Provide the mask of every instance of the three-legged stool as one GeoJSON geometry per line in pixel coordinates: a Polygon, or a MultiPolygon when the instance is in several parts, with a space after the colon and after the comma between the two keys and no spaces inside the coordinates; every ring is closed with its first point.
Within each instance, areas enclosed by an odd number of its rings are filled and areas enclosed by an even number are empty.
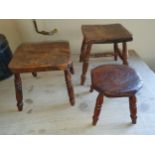
{"type": "Polygon", "coordinates": [[[92,125],[96,125],[97,121],[98,121],[101,109],[101,107],[103,103],[104,96],[109,97],[127,97],[129,98],[129,102],[130,114],[132,121],[133,124],[136,124],[137,115],[136,98],[135,94],[142,86],[142,82],[135,70],[124,65],[101,65],[103,66],[96,67],[96,68],[92,70],[91,75],[92,83],[91,87],[91,91],[93,91],[94,88],[99,94],[96,101],[96,105],[94,110],[93,121],[92,125]]]}

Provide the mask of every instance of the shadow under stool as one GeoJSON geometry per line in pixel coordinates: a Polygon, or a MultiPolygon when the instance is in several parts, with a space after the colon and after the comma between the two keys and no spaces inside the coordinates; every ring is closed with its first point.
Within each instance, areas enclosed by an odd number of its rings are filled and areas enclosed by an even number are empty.
{"type": "MultiPolygon", "coordinates": [[[[91,49],[93,44],[113,44],[114,49],[114,53],[111,54],[114,56],[114,60],[117,61],[118,55],[123,62],[123,64],[128,65],[127,56],[127,42],[131,41],[133,40],[132,35],[127,29],[120,24],[108,24],[106,25],[83,25],[82,28],[83,40],[81,48],[80,58],[80,62],[83,62],[82,72],[81,79],[81,85],[84,85],[86,78],[86,74],[88,69],[89,61],[91,54],[91,49]],[[119,48],[119,43],[123,44],[122,45],[122,49],[119,48]]],[[[103,54],[100,56],[104,56],[104,52],[103,54]]]]}
{"type": "Polygon", "coordinates": [[[31,73],[34,75],[32,76],[37,76],[37,72],[44,71],[60,70],[64,71],[64,74],[68,92],[68,95],[70,100],[70,104],[73,105],[75,104],[74,90],[72,85],[71,78],[71,73],[73,74],[74,73],[73,64],[71,58],[71,56],[69,44],[66,40],[62,42],[50,42],[30,43],[24,43],[19,46],[15,52],[13,58],[10,63],[9,67],[14,74],[15,80],[14,79],[15,85],[16,96],[17,102],[17,106],[19,111],[22,111],[23,107],[23,98],[22,87],[22,83],[20,75],[22,73],[31,73]]]}
{"type": "Polygon", "coordinates": [[[137,115],[136,98],[136,94],[140,89],[142,86],[142,81],[139,76],[135,71],[134,69],[127,67],[129,66],[112,64],[110,65],[103,65],[92,69],[91,74],[91,81],[92,79],[91,89],[90,91],[96,90],[99,93],[97,99],[96,98],[96,103],[94,111],[93,120],[92,124],[95,125],[96,125],[99,118],[100,113],[104,98],[104,96],[109,97],[128,97],[129,99],[129,103],[130,115],[133,124],[136,124],[137,115]]]}

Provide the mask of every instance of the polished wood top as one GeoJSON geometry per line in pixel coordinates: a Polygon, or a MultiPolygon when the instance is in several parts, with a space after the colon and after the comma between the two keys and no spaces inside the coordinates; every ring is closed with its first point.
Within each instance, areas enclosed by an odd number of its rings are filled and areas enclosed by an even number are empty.
{"type": "Polygon", "coordinates": [[[106,25],[83,25],[82,28],[82,32],[84,37],[86,41],[86,43],[113,43],[132,41],[132,34],[124,27],[120,24],[110,24],[106,25]]]}
{"type": "Polygon", "coordinates": [[[12,60],[9,65],[9,67],[12,71],[13,72],[27,72],[38,71],[57,70],[63,70],[67,68],[68,64],[72,63],[71,62],[70,58],[70,54],[69,43],[67,42],[42,42],[40,43],[25,43],[20,45],[15,52],[12,60]]]}
{"type": "Polygon", "coordinates": [[[142,81],[134,69],[127,67],[129,66],[112,64],[110,65],[104,65],[97,67],[96,68],[92,70],[92,85],[94,89],[100,92],[101,92],[105,93],[103,94],[109,97],[120,97],[134,95],[142,86],[142,81]]]}

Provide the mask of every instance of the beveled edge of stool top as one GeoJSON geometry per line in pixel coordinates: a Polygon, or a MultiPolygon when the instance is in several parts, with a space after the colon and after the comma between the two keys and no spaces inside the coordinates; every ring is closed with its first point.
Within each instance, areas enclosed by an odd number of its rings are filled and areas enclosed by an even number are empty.
{"type": "Polygon", "coordinates": [[[110,97],[123,97],[135,95],[135,93],[139,91],[141,88],[143,84],[143,82],[141,78],[137,72],[134,69],[124,65],[112,64],[108,64],[106,65],[102,65],[95,68],[91,70],[91,74],[92,86],[95,90],[101,93],[102,92],[105,96],[110,97]]]}

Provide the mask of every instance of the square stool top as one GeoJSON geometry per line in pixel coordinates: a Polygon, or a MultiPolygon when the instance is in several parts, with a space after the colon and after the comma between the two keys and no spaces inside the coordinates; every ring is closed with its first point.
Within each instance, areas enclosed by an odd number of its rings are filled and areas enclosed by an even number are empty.
{"type": "Polygon", "coordinates": [[[107,25],[82,25],[82,32],[85,39],[86,43],[116,43],[123,42],[132,41],[132,34],[124,27],[120,24],[109,24],[107,25]]]}
{"type": "Polygon", "coordinates": [[[30,43],[24,43],[19,46],[15,52],[13,58],[10,63],[9,66],[12,72],[16,73],[27,72],[41,71],[54,70],[65,70],[70,63],[71,63],[69,43],[64,41],[65,42],[50,42],[30,43]]]}

